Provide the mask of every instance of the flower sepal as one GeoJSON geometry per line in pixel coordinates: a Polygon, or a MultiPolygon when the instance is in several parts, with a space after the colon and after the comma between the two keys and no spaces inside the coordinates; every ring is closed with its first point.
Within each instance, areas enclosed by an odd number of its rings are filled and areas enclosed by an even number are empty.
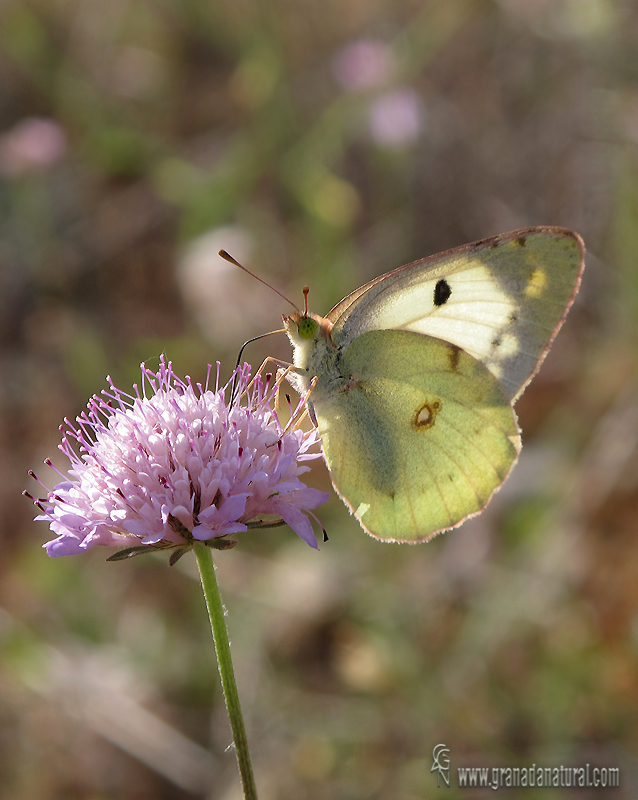
{"type": "Polygon", "coordinates": [[[236,540],[224,538],[213,538],[202,543],[213,549],[220,550],[220,551],[233,549],[239,542],[236,540]]]}
{"type": "MultiPolygon", "coordinates": [[[[105,560],[109,561],[119,561],[145,554],[156,552],[169,549],[176,550],[176,545],[172,544],[169,546],[145,545],[140,545],[123,548],[110,556],[105,560]]],[[[190,548],[180,548],[185,552],[190,548]]]]}
{"type": "Polygon", "coordinates": [[[273,515],[269,518],[265,518],[263,515],[260,519],[254,519],[245,523],[248,530],[255,529],[272,528],[286,525],[285,521],[279,516],[273,515]]]}

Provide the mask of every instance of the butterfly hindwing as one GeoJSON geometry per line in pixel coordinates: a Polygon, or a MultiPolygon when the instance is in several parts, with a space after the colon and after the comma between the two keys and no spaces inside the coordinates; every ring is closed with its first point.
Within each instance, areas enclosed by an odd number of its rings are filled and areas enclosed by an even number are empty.
{"type": "Polygon", "coordinates": [[[326,460],[329,464],[335,488],[369,534],[384,540],[411,542],[423,541],[480,511],[510,472],[521,447],[514,410],[498,382],[482,363],[453,345],[415,332],[387,330],[365,332],[344,348],[332,374],[319,376],[312,397],[326,460]]]}

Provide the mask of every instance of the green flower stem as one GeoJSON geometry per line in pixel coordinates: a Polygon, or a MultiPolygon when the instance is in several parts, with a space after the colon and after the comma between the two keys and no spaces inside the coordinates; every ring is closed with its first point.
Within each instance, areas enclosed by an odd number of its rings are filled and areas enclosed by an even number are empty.
{"type": "Polygon", "coordinates": [[[219,671],[228,714],[230,720],[241,779],[246,800],[257,800],[257,794],[248,747],[247,740],[233,668],[227,631],[222,603],[217,583],[211,550],[202,543],[196,543],[194,549],[198,564],[202,586],[206,600],[217,657],[219,671]]]}

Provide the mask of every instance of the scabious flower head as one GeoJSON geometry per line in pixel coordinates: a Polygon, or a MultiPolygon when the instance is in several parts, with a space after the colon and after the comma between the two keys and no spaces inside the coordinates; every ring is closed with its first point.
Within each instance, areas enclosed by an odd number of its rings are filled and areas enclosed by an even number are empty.
{"type": "Polygon", "coordinates": [[[95,545],[134,547],[134,553],[150,548],[176,548],[180,554],[197,539],[223,549],[234,544],[224,537],[254,528],[286,523],[310,546],[317,546],[311,523],[305,513],[329,498],[325,493],[305,486],[298,477],[310,468],[299,464],[320,455],[308,449],[318,441],[316,431],[305,432],[292,423],[283,429],[273,407],[276,389],[258,375],[251,384],[249,364],[237,369],[228,385],[214,390],[179,379],[163,358],[156,374],[142,364],[142,390],[131,396],[116,388],[109,379],[110,388],[93,397],[75,425],[65,419],[61,449],[72,463],[67,476],[37,503],[43,513],[35,519],[48,521],[56,537],[44,545],[50,557],[81,553],[95,545]]]}

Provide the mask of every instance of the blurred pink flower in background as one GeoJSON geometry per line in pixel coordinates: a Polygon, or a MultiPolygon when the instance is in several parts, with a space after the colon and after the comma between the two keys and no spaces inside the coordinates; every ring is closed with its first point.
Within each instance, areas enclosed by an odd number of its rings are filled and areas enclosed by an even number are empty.
{"type": "Polygon", "coordinates": [[[27,117],[20,121],[11,129],[0,136],[0,173],[10,177],[18,176],[28,172],[44,171],[59,162],[66,153],[67,145],[66,133],[58,123],[50,119],[35,117],[27,117]]]}
{"type": "Polygon", "coordinates": [[[264,289],[256,280],[217,255],[222,248],[242,263],[250,265],[254,251],[253,237],[249,231],[237,225],[229,225],[209,231],[186,243],[179,255],[176,272],[178,283],[188,309],[207,339],[217,347],[229,346],[239,340],[243,341],[272,327],[281,321],[272,304],[264,303],[264,289]],[[242,299],[238,307],[237,297],[242,299]]]}
{"type": "Polygon", "coordinates": [[[369,121],[371,136],[377,144],[390,147],[399,147],[410,143],[416,140],[420,134],[423,126],[423,111],[422,102],[417,92],[409,88],[402,88],[383,94],[371,104],[369,121]]]}
{"type": "Polygon", "coordinates": [[[347,90],[353,91],[371,88],[381,85],[391,77],[395,67],[394,58],[390,48],[387,44],[379,40],[369,39],[364,39],[352,43],[344,47],[335,57],[333,61],[333,72],[340,85],[347,90]]]}

